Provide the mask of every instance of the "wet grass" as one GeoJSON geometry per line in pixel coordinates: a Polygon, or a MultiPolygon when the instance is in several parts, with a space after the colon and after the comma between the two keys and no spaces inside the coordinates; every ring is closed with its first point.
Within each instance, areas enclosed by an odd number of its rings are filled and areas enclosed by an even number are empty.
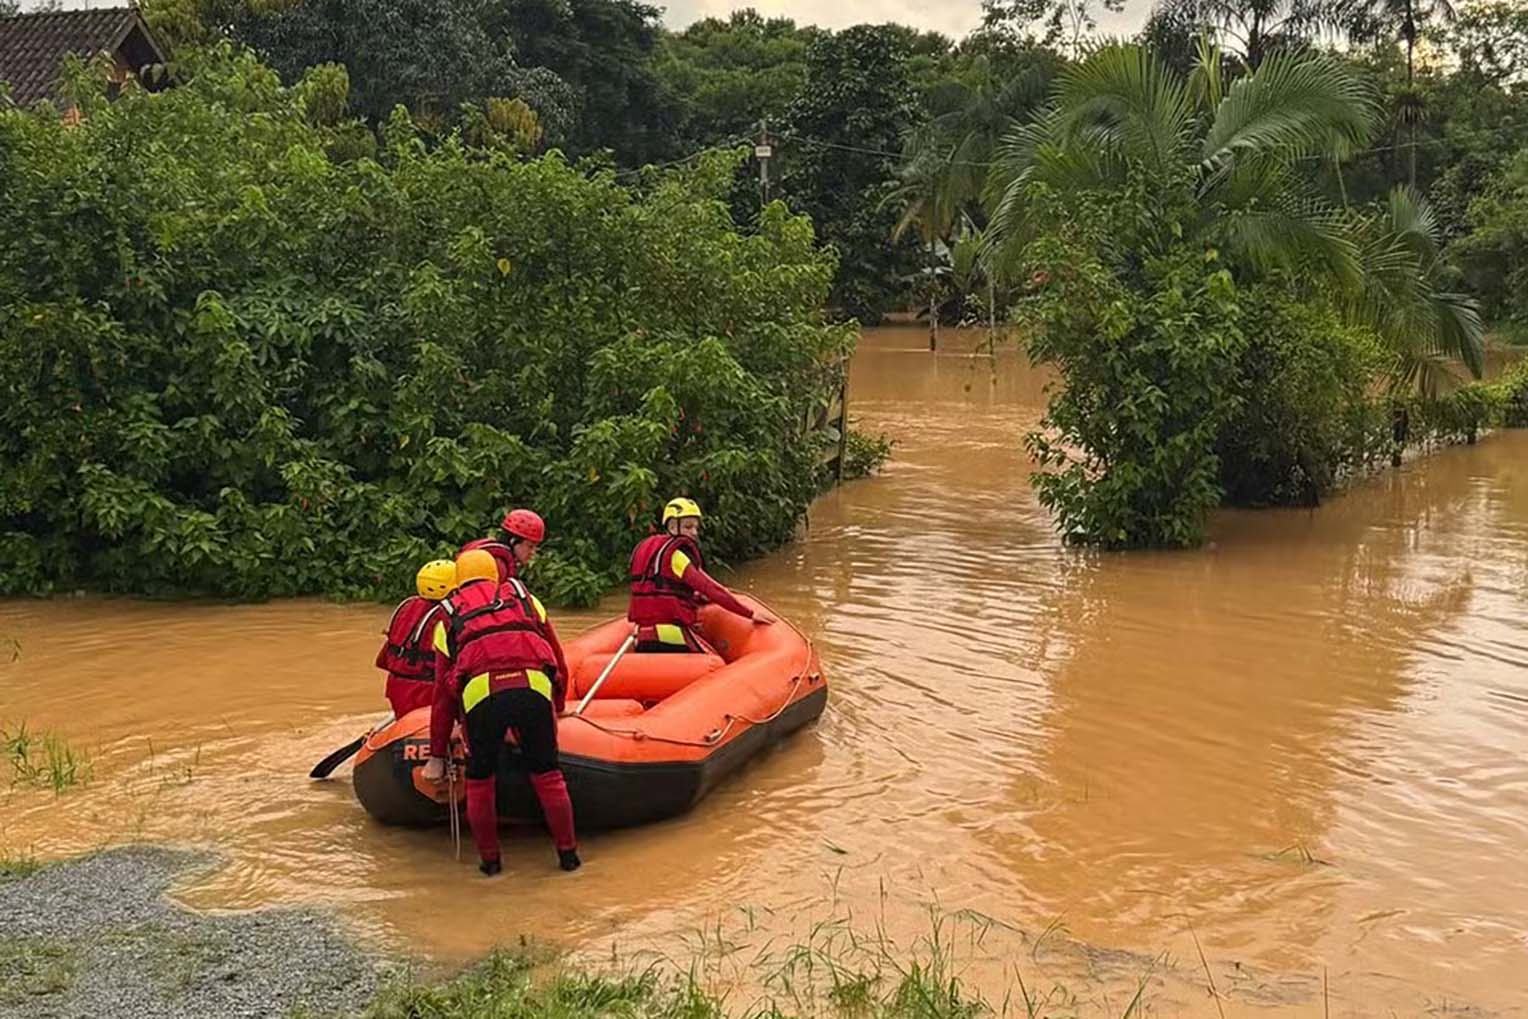
{"type": "Polygon", "coordinates": [[[0,849],[0,882],[25,878],[40,869],[44,865],[30,852],[0,849]]]}
{"type": "Polygon", "coordinates": [[[78,952],[66,945],[45,939],[22,937],[0,937],[0,1005],[19,1006],[68,991],[73,983],[78,960],[78,952]]]}
{"type": "Polygon", "coordinates": [[[57,794],[89,781],[92,775],[92,765],[88,756],[54,733],[30,730],[24,720],[14,729],[0,728],[0,756],[9,764],[12,785],[50,788],[57,794]]]}
{"type": "MultiPolygon", "coordinates": [[[[988,1000],[962,980],[945,921],[935,919],[932,930],[909,951],[899,952],[880,930],[866,934],[832,921],[816,924],[804,940],[761,952],[748,964],[760,981],[745,998],[715,988],[728,983],[707,977],[707,956],[744,950],[713,932],[702,932],[702,952],[687,966],[668,960],[625,972],[613,956],[608,970],[573,965],[534,945],[496,951],[483,961],[443,983],[402,982],[384,989],[361,1015],[362,1019],[466,1019],[481,1016],[509,1019],[907,1019],[1070,1019],[1080,1013],[1083,1002],[1060,986],[1041,996],[1029,988],[1015,969],[1015,989],[999,1002],[988,1000]]],[[[1110,1013],[1122,1019],[1135,1019],[1146,1010],[1147,978],[1141,978],[1133,996],[1110,1013]]]]}
{"type": "Polygon", "coordinates": [[[500,949],[450,981],[433,985],[405,982],[386,987],[362,1014],[367,1019],[465,1019],[491,1015],[497,1019],[577,1019],[596,1016],[619,1016],[623,1019],[722,1019],[721,1003],[703,992],[693,980],[664,980],[654,968],[631,974],[603,975],[564,968],[546,976],[542,971],[553,962],[546,952],[532,946],[512,950],[500,949]]]}

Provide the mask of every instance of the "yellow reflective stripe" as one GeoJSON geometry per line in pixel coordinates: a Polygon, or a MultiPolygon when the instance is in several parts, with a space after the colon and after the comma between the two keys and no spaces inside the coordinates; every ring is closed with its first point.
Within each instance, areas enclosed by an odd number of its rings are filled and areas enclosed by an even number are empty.
{"type": "Polygon", "coordinates": [[[541,622],[545,623],[547,619],[547,613],[539,599],[532,595],[530,599],[539,617],[541,622]]]}
{"type": "Polygon", "coordinates": [[[676,577],[683,578],[685,572],[691,564],[691,559],[682,551],[676,550],[673,554],[671,560],[672,571],[676,577]]]}
{"type": "MultiPolygon", "coordinates": [[[[491,691],[490,674],[484,673],[472,678],[463,688],[462,699],[464,709],[467,713],[488,697],[491,691]]],[[[545,673],[539,670],[526,670],[528,687],[549,700],[553,700],[553,686],[551,678],[545,673]]]]}
{"type": "Polygon", "coordinates": [[[658,640],[663,643],[683,646],[687,644],[684,631],[681,626],[673,624],[656,624],[655,629],[658,640]]]}
{"type": "Polygon", "coordinates": [[[529,687],[549,700],[553,700],[552,682],[549,676],[540,670],[527,670],[527,678],[529,687]]]}
{"type": "Polygon", "coordinates": [[[447,643],[447,631],[444,622],[437,624],[434,633],[432,643],[434,650],[449,657],[449,651],[447,643]]]}
{"type": "Polygon", "coordinates": [[[462,700],[465,711],[469,712],[478,704],[488,697],[490,690],[490,682],[489,675],[485,673],[474,677],[463,687],[462,700]]]}

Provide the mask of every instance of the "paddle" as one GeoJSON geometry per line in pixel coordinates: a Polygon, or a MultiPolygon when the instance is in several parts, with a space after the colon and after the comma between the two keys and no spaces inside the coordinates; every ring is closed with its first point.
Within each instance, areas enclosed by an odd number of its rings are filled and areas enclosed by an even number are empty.
{"type": "Polygon", "coordinates": [[[637,639],[637,631],[634,627],[631,632],[579,704],[571,714],[575,716],[580,715],[612,672],[617,663],[630,647],[634,645],[637,639]]]}
{"type": "Polygon", "coordinates": [[[309,775],[310,779],[323,779],[328,777],[338,766],[357,752],[365,742],[366,737],[363,736],[329,754],[310,771],[309,775]]]}
{"type": "Polygon", "coordinates": [[[383,720],[369,730],[367,734],[336,750],[319,762],[309,773],[309,778],[317,780],[327,778],[338,766],[351,757],[363,746],[368,736],[382,726],[393,720],[393,716],[389,713],[383,720]]]}

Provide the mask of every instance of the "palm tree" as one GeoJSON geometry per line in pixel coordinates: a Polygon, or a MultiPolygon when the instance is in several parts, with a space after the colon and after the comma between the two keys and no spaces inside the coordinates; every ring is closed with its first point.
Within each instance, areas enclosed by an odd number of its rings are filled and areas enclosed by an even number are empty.
{"type": "Polygon", "coordinates": [[[1356,148],[1365,144],[1375,117],[1374,97],[1361,80],[1341,63],[1319,56],[1272,52],[1252,73],[1227,86],[1218,47],[1201,40],[1199,61],[1187,80],[1164,66],[1150,50],[1135,44],[1110,44],[1063,74],[1052,106],[1037,122],[1009,133],[989,180],[987,195],[993,215],[990,257],[1000,259],[1005,247],[1022,241],[1025,230],[1025,196],[1030,182],[1042,182],[1061,192],[1120,185],[1135,166],[1169,179],[1187,175],[1200,210],[1197,228],[1205,245],[1223,250],[1253,271],[1314,264],[1355,283],[1359,275],[1357,251],[1341,213],[1320,199],[1299,165],[1341,143],[1356,148]]]}
{"type": "Polygon", "coordinates": [[[1365,322],[1384,338],[1397,359],[1392,374],[1392,391],[1398,396],[1413,392],[1432,399],[1458,379],[1453,366],[1459,361],[1478,379],[1484,370],[1484,327],[1476,300],[1469,295],[1444,289],[1443,232],[1431,207],[1420,194],[1406,187],[1396,187],[1378,211],[1354,223],[1364,269],[1364,286],[1348,304],[1352,316],[1365,322]]]}
{"type": "Polygon", "coordinates": [[[1197,66],[1187,79],[1171,71],[1143,46],[1110,45],[1063,75],[1052,106],[1038,122],[1010,133],[989,181],[988,200],[993,210],[987,260],[999,267],[1027,238],[1026,197],[1033,181],[1063,194],[1121,185],[1134,168],[1144,167],[1158,179],[1188,179],[1199,211],[1191,240],[1223,252],[1245,280],[1290,270],[1313,292],[1340,293],[1349,315],[1374,327],[1396,354],[1395,386],[1435,388],[1444,360],[1460,360],[1478,377],[1482,364],[1480,320],[1470,298],[1441,289],[1438,226],[1425,202],[1410,191],[1398,190],[1380,213],[1361,217],[1334,208],[1313,190],[1301,163],[1363,148],[1377,116],[1375,96],[1349,68],[1319,54],[1272,53],[1249,75],[1226,86],[1217,47],[1202,41],[1197,66]]]}
{"type": "Polygon", "coordinates": [[[1275,50],[1303,50],[1316,35],[1341,23],[1337,8],[1331,0],[1160,0],[1153,9],[1150,22],[1160,26],[1191,26],[1196,30],[1212,29],[1217,40],[1234,48],[1246,68],[1254,70],[1275,50]]]}
{"type": "Polygon", "coordinates": [[[962,183],[947,154],[938,146],[930,145],[925,148],[911,151],[907,162],[899,171],[900,184],[884,201],[899,203],[903,209],[893,229],[893,240],[899,240],[911,229],[916,229],[927,258],[925,272],[930,330],[929,350],[937,350],[939,321],[938,304],[939,247],[946,242],[961,217],[962,183]]]}
{"type": "Polygon", "coordinates": [[[1030,119],[1044,104],[1057,67],[1049,53],[1037,50],[1033,60],[1016,73],[1004,74],[986,54],[975,56],[959,75],[939,83],[925,96],[930,118],[911,133],[907,142],[908,163],[933,148],[945,151],[954,188],[963,203],[973,203],[979,198],[993,155],[1004,136],[1030,119]]]}
{"type": "Polygon", "coordinates": [[[1451,0],[1338,0],[1339,17],[1349,37],[1358,41],[1375,41],[1398,38],[1404,43],[1406,52],[1407,91],[1401,102],[1399,111],[1401,122],[1407,126],[1410,142],[1408,183],[1411,189],[1416,189],[1416,135],[1423,113],[1421,99],[1415,88],[1415,48],[1423,32],[1432,22],[1447,24],[1455,21],[1456,13],[1451,0]]]}

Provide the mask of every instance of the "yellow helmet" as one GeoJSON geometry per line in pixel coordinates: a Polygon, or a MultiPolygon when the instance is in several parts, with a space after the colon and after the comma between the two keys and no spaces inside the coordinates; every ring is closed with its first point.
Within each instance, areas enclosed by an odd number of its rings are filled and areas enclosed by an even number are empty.
{"type": "Polygon", "coordinates": [[[666,524],[671,520],[689,517],[702,518],[703,514],[698,503],[685,497],[676,497],[665,505],[662,518],[662,523],[666,524]]]}
{"type": "Polygon", "coordinates": [[[459,554],[455,562],[456,581],[458,586],[463,585],[472,580],[485,579],[497,582],[500,576],[498,564],[490,552],[480,549],[473,549],[459,554]]]}
{"type": "Polygon", "coordinates": [[[421,567],[416,576],[416,588],[420,597],[432,600],[438,600],[444,597],[457,586],[456,578],[457,574],[456,565],[452,560],[433,560],[421,567]]]}

